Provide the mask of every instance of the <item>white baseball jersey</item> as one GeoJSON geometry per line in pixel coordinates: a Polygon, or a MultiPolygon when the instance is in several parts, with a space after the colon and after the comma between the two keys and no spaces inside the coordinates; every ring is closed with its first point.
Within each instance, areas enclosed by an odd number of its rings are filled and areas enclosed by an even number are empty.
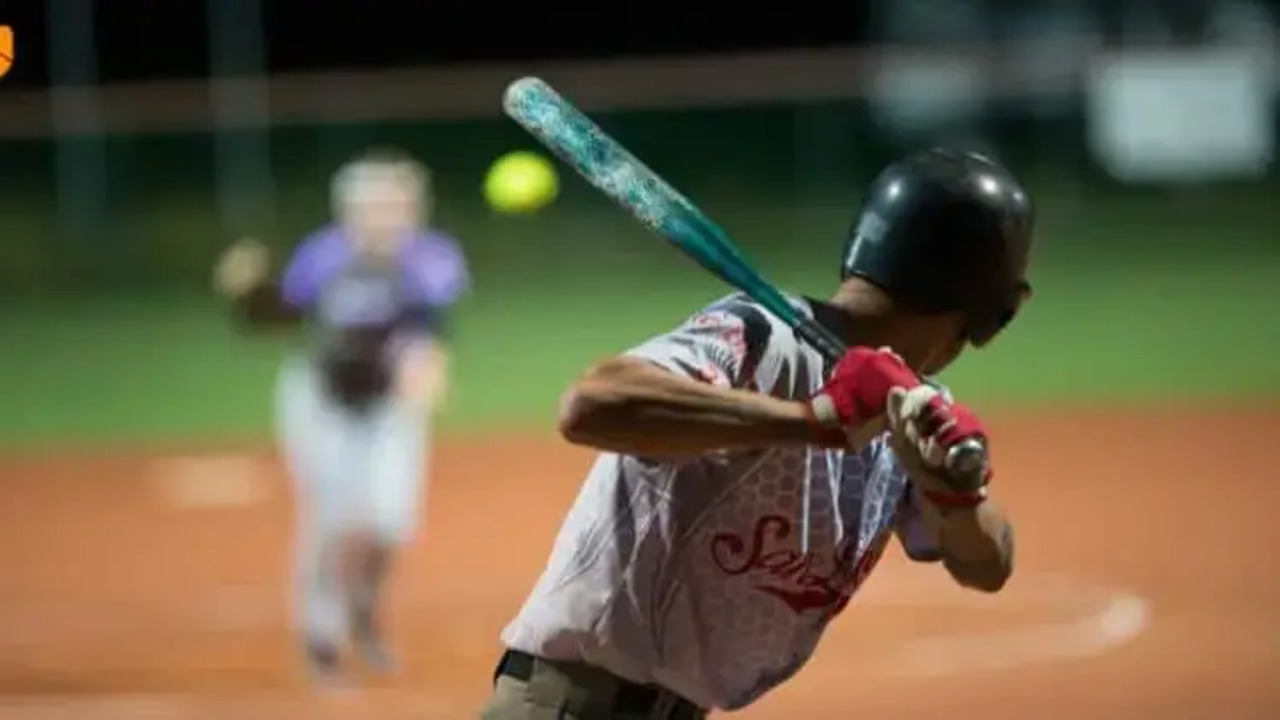
{"type": "MultiPolygon", "coordinates": [[[[879,560],[892,534],[897,533],[912,559],[936,560],[936,547],[911,504],[907,480],[882,436],[861,453],[794,446],[725,451],[675,460],[600,453],[558,535],[548,565],[522,609],[501,635],[506,646],[550,659],[583,661],[635,682],[658,684],[705,708],[736,709],[747,705],[797,672],[811,656],[825,627],[844,607],[879,560]]],[[[793,331],[744,296],[730,296],[702,310],[674,331],[657,337],[627,352],[671,371],[717,385],[748,389],[791,399],[805,399],[817,391],[826,375],[821,355],[799,342],[793,331]]],[[[791,299],[804,313],[814,313],[808,300],[791,299]]]]}

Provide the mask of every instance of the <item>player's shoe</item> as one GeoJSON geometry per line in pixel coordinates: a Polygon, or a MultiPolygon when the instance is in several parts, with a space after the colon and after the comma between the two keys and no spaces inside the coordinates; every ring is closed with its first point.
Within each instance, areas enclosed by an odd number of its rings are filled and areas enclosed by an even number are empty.
{"type": "Polygon", "coordinates": [[[353,618],[352,629],[352,646],[364,665],[374,672],[380,674],[390,674],[395,672],[397,668],[395,660],[383,641],[372,612],[357,612],[353,618]]]}
{"type": "Polygon", "coordinates": [[[312,640],[306,643],[304,650],[305,665],[309,679],[315,684],[321,686],[330,686],[338,684],[341,679],[340,654],[336,646],[331,643],[312,640]]]}

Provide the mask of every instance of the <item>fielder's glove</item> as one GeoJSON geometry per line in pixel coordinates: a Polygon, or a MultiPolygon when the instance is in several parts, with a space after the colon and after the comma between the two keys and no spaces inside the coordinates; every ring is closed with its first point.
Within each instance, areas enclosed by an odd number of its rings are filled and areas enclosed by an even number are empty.
{"type": "Polygon", "coordinates": [[[390,392],[393,381],[391,364],[385,360],[385,348],[389,333],[388,329],[377,327],[373,328],[354,328],[344,331],[339,341],[326,353],[323,370],[328,390],[333,398],[346,407],[357,410],[367,409],[374,402],[390,392]]]}
{"type": "Polygon", "coordinates": [[[376,400],[386,395],[391,385],[391,374],[385,364],[372,359],[359,357],[334,357],[327,362],[324,372],[329,393],[340,405],[355,410],[365,410],[376,400]]]}

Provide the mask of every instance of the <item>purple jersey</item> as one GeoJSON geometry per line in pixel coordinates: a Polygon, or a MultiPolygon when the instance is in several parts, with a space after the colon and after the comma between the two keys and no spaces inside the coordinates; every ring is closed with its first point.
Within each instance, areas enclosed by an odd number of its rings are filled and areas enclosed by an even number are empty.
{"type": "Polygon", "coordinates": [[[372,262],[355,253],[345,229],[331,224],[309,235],[294,252],[280,282],[283,301],[308,315],[313,325],[312,354],[321,366],[331,371],[336,362],[360,361],[381,364],[390,371],[400,350],[408,344],[437,337],[441,330],[441,312],[456,301],[468,286],[469,278],[464,257],[453,239],[435,231],[417,232],[403,247],[394,262],[372,262]]]}
{"type": "Polygon", "coordinates": [[[338,225],[329,225],[308,235],[295,251],[286,268],[282,280],[282,295],[285,302],[316,317],[320,322],[341,325],[386,322],[407,306],[442,308],[454,303],[470,283],[464,256],[452,238],[436,231],[418,231],[401,251],[394,266],[382,268],[360,266],[347,235],[338,225]],[[355,284],[343,283],[348,278],[359,279],[355,284]]]}

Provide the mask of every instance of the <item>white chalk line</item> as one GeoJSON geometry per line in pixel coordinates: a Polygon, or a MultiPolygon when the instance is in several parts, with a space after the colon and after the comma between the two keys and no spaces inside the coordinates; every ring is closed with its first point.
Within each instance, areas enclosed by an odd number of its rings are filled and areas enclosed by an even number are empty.
{"type": "Polygon", "coordinates": [[[932,677],[978,671],[1002,670],[1099,656],[1130,642],[1146,628],[1150,614],[1147,602],[1135,596],[1121,595],[1111,600],[1106,607],[1086,617],[1073,621],[1040,625],[1012,631],[971,636],[942,636],[914,640],[902,647],[887,670],[898,675],[932,677]]]}
{"type": "Polygon", "coordinates": [[[994,671],[1097,657],[1135,640],[1148,626],[1152,615],[1149,601],[1133,593],[1064,577],[1047,575],[1021,579],[1013,607],[981,594],[940,591],[934,582],[898,583],[892,592],[874,604],[896,608],[1009,609],[1046,615],[1047,620],[1000,631],[974,634],[933,636],[909,641],[898,647],[888,661],[876,664],[880,673],[913,677],[934,677],[980,671],[994,671]]]}

